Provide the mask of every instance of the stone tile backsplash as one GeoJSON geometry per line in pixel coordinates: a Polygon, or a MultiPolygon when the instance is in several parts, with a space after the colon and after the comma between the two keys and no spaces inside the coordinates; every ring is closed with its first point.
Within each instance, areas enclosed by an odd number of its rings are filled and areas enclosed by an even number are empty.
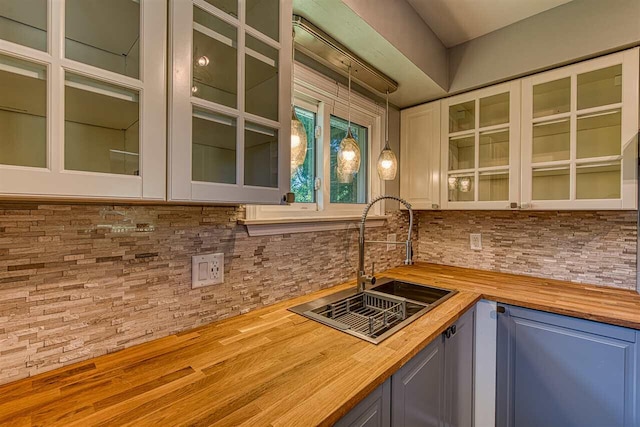
{"type": "MultiPolygon", "coordinates": [[[[141,206],[0,204],[0,384],[171,334],[344,282],[355,277],[357,261],[357,229],[354,223],[342,230],[257,237],[249,237],[244,226],[237,225],[237,219],[244,216],[243,208],[225,207],[141,206]],[[225,284],[191,290],[191,255],[222,251],[225,255],[225,284]]],[[[375,258],[379,270],[400,265],[404,259],[403,248],[388,252],[383,245],[367,249],[375,258]]],[[[370,228],[371,238],[381,239],[390,231],[405,235],[408,225],[407,216],[397,213],[387,227],[370,228]]]]}
{"type": "Polygon", "coordinates": [[[504,272],[630,289],[636,289],[637,211],[514,212],[510,211],[425,211],[418,214],[419,232],[418,259],[426,262],[504,272]],[[470,233],[482,233],[482,251],[470,250],[470,233]]]}

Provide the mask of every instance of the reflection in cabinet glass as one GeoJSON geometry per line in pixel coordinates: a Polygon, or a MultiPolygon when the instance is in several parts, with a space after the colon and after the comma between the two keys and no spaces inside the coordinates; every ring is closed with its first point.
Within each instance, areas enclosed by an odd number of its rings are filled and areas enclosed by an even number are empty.
{"type": "Polygon", "coordinates": [[[577,108],[580,110],[588,108],[619,103],[622,101],[622,64],[613,66],[577,75],[577,108]]]}
{"type": "Polygon", "coordinates": [[[278,188],[278,131],[273,129],[247,122],[245,125],[245,152],[244,181],[246,185],[278,188]]]}
{"type": "Polygon", "coordinates": [[[279,104],[278,85],[278,51],[248,35],[246,37],[246,54],[245,58],[246,64],[245,89],[245,110],[250,113],[276,121],[278,120],[278,108],[279,104]]]}
{"type": "Polygon", "coordinates": [[[65,80],[65,169],[73,170],[131,175],[139,175],[139,96],[138,92],[66,72],[65,80]]]}
{"type": "Polygon", "coordinates": [[[238,0],[203,0],[220,10],[236,18],[238,17],[238,0]]]}
{"type": "Polygon", "coordinates": [[[110,0],[106,2],[102,0],[65,0],[65,56],[70,59],[100,68],[139,79],[140,47],[140,3],[129,0],[110,0]]]}
{"type": "Polygon", "coordinates": [[[280,12],[279,7],[279,0],[246,0],[246,24],[274,40],[279,41],[279,16],[280,12]]]}
{"type": "Polygon", "coordinates": [[[193,96],[230,107],[236,107],[237,103],[237,29],[197,7],[193,7],[193,82],[191,90],[193,96]]]}
{"type": "Polygon", "coordinates": [[[532,175],[532,191],[534,200],[569,200],[570,194],[570,171],[569,167],[561,167],[557,168],[544,168],[534,169],[532,175]]]}
{"type": "Polygon", "coordinates": [[[0,39],[43,51],[47,51],[47,0],[17,0],[15,1],[5,0],[0,2],[0,39]]]}
{"type": "Polygon", "coordinates": [[[571,93],[571,77],[561,79],[541,84],[535,85],[533,89],[533,117],[535,118],[563,113],[570,111],[571,93]]]}
{"type": "Polygon", "coordinates": [[[2,99],[0,107],[0,164],[20,166],[27,166],[45,168],[47,163],[46,151],[46,121],[47,71],[45,66],[39,65],[0,54],[0,92],[2,99]]]}
{"type": "Polygon", "coordinates": [[[449,132],[452,133],[460,131],[470,130],[475,128],[475,101],[471,101],[460,104],[449,106],[449,132]]]}
{"type": "Polygon", "coordinates": [[[449,175],[448,180],[448,201],[474,201],[475,197],[474,196],[475,186],[474,179],[474,175],[449,175]]]}
{"type": "Polygon", "coordinates": [[[570,158],[570,119],[562,119],[554,121],[537,123],[533,125],[532,160],[533,163],[566,160],[570,158]]]}
{"type": "Polygon", "coordinates": [[[454,170],[471,169],[475,167],[475,138],[472,134],[471,136],[455,137],[450,138],[449,147],[449,170],[454,170]]]}
{"type": "Polygon", "coordinates": [[[621,154],[621,109],[591,114],[577,117],[577,151],[576,155],[578,159],[608,156],[617,156],[621,154]]]}
{"type": "Polygon", "coordinates": [[[236,184],[236,120],[230,117],[202,110],[194,109],[192,121],[192,180],[197,181],[236,184]]]}

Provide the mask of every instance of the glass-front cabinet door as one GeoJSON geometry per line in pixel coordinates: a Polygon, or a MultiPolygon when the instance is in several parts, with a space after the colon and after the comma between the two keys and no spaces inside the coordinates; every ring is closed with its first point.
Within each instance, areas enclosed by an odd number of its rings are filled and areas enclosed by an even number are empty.
{"type": "Polygon", "coordinates": [[[519,196],[520,136],[520,89],[519,80],[487,88],[442,100],[441,122],[441,196],[443,209],[510,209],[518,207],[519,196]]]}
{"type": "Polygon", "coordinates": [[[15,196],[27,195],[52,196],[164,199],[166,191],[166,103],[166,54],[166,2],[162,0],[2,0],[0,8],[0,194],[15,196]]]}
{"type": "Polygon", "coordinates": [[[522,177],[522,202],[524,208],[545,209],[636,209],[636,197],[638,110],[638,48],[529,77],[522,81],[523,110],[522,177]]]}
{"type": "Polygon", "coordinates": [[[169,200],[259,203],[278,204],[290,186],[289,169],[291,36],[290,32],[291,2],[276,0],[170,0],[170,38],[171,50],[169,160],[169,200]]]}

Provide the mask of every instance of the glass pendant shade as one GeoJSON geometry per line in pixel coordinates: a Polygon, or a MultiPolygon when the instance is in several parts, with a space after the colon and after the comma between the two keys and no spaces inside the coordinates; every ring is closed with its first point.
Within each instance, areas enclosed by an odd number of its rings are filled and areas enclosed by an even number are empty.
{"type": "Polygon", "coordinates": [[[385,180],[394,180],[396,176],[397,172],[397,164],[398,164],[396,156],[390,148],[387,143],[378,158],[377,165],[377,169],[380,179],[385,180]]]}
{"type": "Polygon", "coordinates": [[[354,175],[359,171],[361,156],[360,149],[356,140],[354,139],[350,129],[349,129],[346,137],[341,141],[337,156],[337,175],[339,181],[345,183],[352,182],[354,175]]]}
{"type": "Polygon", "coordinates": [[[291,171],[292,173],[305,162],[307,151],[307,138],[306,131],[302,123],[298,118],[294,111],[292,109],[291,128],[291,171]]]}

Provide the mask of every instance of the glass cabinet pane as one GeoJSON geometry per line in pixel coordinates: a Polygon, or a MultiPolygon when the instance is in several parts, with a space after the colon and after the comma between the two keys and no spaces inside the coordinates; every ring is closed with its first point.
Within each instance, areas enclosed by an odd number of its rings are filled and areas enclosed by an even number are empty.
{"type": "Polygon", "coordinates": [[[532,190],[532,196],[533,200],[568,200],[570,195],[570,168],[568,167],[537,169],[533,169],[532,190]]]}
{"type": "Polygon", "coordinates": [[[621,155],[621,110],[616,110],[584,116],[578,116],[577,121],[577,158],[581,159],[585,158],[616,155],[621,155]]]}
{"type": "Polygon", "coordinates": [[[203,0],[220,10],[234,17],[238,17],[238,0],[203,0]]]}
{"type": "Polygon", "coordinates": [[[277,130],[251,123],[246,123],[245,127],[244,172],[244,184],[252,186],[269,187],[278,188],[278,132],[277,130]]]}
{"type": "Polygon", "coordinates": [[[501,124],[509,122],[509,114],[510,110],[509,101],[510,96],[509,92],[479,99],[479,124],[480,128],[490,126],[501,124]]]}
{"type": "Polygon", "coordinates": [[[246,49],[245,90],[245,111],[250,113],[276,121],[278,120],[278,51],[248,35],[246,37],[246,49]]]}
{"type": "Polygon", "coordinates": [[[557,120],[559,121],[537,123],[533,125],[533,135],[532,162],[536,163],[552,161],[567,160],[570,158],[570,123],[569,119],[557,120]]]}
{"type": "Polygon", "coordinates": [[[489,167],[509,165],[509,129],[496,131],[484,132],[480,132],[479,145],[479,167],[489,167]]]}
{"type": "Polygon", "coordinates": [[[138,92],[70,73],[65,74],[65,169],[72,170],[132,175],[139,175],[139,96],[138,92]]]}
{"type": "Polygon", "coordinates": [[[507,201],[509,198],[509,171],[499,171],[497,172],[483,172],[479,174],[478,200],[483,201],[507,201]]]}
{"type": "Polygon", "coordinates": [[[576,168],[576,199],[616,199],[620,198],[621,192],[621,170],[620,163],[607,165],[578,165],[576,168]]]}
{"type": "Polygon", "coordinates": [[[236,120],[230,117],[194,108],[192,120],[192,177],[193,181],[236,184],[236,163],[237,143],[236,120]]]}
{"type": "Polygon", "coordinates": [[[599,106],[620,103],[622,100],[622,64],[577,75],[577,106],[578,110],[599,106]]]}
{"type": "Polygon", "coordinates": [[[475,135],[470,135],[472,136],[450,138],[449,143],[449,170],[455,170],[470,169],[475,167],[475,135]]]}
{"type": "Polygon", "coordinates": [[[568,112],[570,111],[571,87],[571,77],[561,79],[533,86],[533,116],[534,118],[568,112]]]}
{"type": "Polygon", "coordinates": [[[474,201],[475,197],[474,190],[475,185],[474,180],[475,180],[474,175],[450,175],[448,178],[448,199],[450,202],[459,201],[474,201]]]}
{"type": "Polygon", "coordinates": [[[47,51],[47,0],[2,0],[0,3],[0,39],[43,51],[47,51]]]}
{"type": "Polygon", "coordinates": [[[192,92],[193,96],[233,108],[237,107],[237,30],[232,26],[194,6],[193,13],[194,19],[193,42],[193,73],[192,92]]]}
{"type": "Polygon", "coordinates": [[[278,41],[279,39],[279,13],[279,0],[246,0],[246,23],[253,28],[266,35],[272,39],[278,41]]]}
{"type": "Polygon", "coordinates": [[[139,78],[140,48],[140,2],[128,0],[65,0],[65,56],[70,59],[135,78],[139,78]]]}
{"type": "Polygon", "coordinates": [[[473,100],[460,104],[449,106],[449,132],[452,133],[467,130],[475,129],[475,101],[473,100]]]}
{"type": "Polygon", "coordinates": [[[46,167],[46,94],[47,90],[46,67],[6,56],[0,54],[0,164],[21,166],[46,167]]]}

